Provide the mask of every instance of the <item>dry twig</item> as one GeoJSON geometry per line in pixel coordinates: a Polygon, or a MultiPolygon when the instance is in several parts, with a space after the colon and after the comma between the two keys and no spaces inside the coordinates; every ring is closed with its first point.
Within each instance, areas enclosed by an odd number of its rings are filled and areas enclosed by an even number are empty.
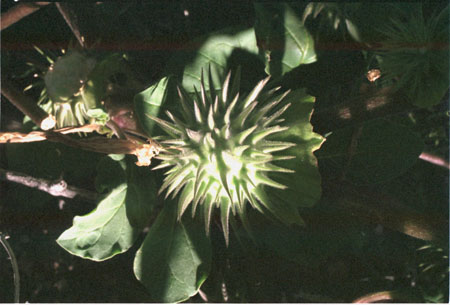
{"type": "Polygon", "coordinates": [[[367,295],[366,295],[355,300],[351,303],[371,303],[385,301],[392,301],[393,299],[392,291],[384,291],[382,292],[371,293],[367,295]]]}
{"type": "Polygon", "coordinates": [[[73,33],[74,35],[77,39],[81,47],[84,48],[85,46],[85,40],[84,36],[81,35],[80,32],[76,16],[74,12],[70,7],[70,3],[67,3],[55,2],[55,4],[58,10],[61,14],[73,33]]]}
{"type": "Polygon", "coordinates": [[[418,157],[421,159],[425,161],[436,165],[444,168],[448,170],[450,170],[450,165],[448,161],[441,157],[432,154],[430,153],[424,152],[418,157]]]}
{"type": "Polygon", "coordinates": [[[55,180],[50,180],[39,178],[32,177],[28,175],[21,173],[13,171],[8,171],[0,168],[0,180],[17,183],[31,188],[35,188],[48,193],[56,197],[74,198],[78,196],[89,201],[95,202],[98,197],[98,194],[94,192],[67,185],[65,181],[61,179],[55,180]]]}
{"type": "Polygon", "coordinates": [[[16,5],[10,9],[6,12],[1,14],[1,30],[3,30],[15,23],[21,20],[21,19],[38,10],[43,6],[50,4],[50,2],[32,2],[30,3],[21,3],[16,5]]]}
{"type": "Polygon", "coordinates": [[[77,127],[73,127],[52,131],[36,131],[26,134],[18,132],[10,132],[4,133],[0,132],[0,143],[22,143],[49,140],[50,141],[60,143],[73,147],[105,154],[133,154],[138,158],[138,162],[135,163],[139,166],[150,166],[152,158],[158,154],[162,148],[157,142],[147,138],[148,143],[142,143],[134,139],[136,137],[130,137],[126,139],[114,139],[103,137],[94,137],[83,139],[73,138],[65,134],[79,132],[89,132],[98,131],[101,126],[93,124],[77,127]]]}
{"type": "Polygon", "coordinates": [[[30,117],[33,122],[43,130],[47,130],[51,129],[55,126],[56,122],[55,118],[51,115],[46,112],[41,108],[29,97],[24,94],[19,90],[15,87],[14,83],[7,79],[2,79],[1,90],[1,94],[5,96],[12,104],[18,108],[21,112],[30,117]]]}

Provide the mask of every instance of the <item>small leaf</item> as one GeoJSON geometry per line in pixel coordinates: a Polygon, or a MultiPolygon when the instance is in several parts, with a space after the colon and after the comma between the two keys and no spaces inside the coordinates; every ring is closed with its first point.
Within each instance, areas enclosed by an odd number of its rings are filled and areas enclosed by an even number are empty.
{"type": "Polygon", "coordinates": [[[304,26],[301,20],[297,16],[293,9],[287,3],[276,3],[272,4],[263,2],[254,3],[256,15],[255,32],[260,50],[265,55],[266,73],[272,76],[277,77],[281,76],[302,64],[308,64],[316,61],[316,55],[314,49],[314,43],[313,39],[304,26]]]}
{"type": "Polygon", "coordinates": [[[148,88],[141,92],[135,95],[134,99],[134,103],[136,108],[136,113],[144,129],[148,135],[152,135],[152,131],[154,126],[154,120],[148,118],[146,114],[157,118],[161,107],[164,103],[166,101],[170,83],[170,77],[164,77],[154,84],[148,88]]]}

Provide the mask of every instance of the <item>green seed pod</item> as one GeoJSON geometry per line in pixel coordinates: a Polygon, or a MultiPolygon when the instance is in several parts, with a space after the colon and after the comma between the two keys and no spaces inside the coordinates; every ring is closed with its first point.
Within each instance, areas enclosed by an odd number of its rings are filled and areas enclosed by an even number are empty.
{"type": "MultiPolygon", "coordinates": [[[[139,91],[139,85],[125,61],[124,55],[116,53],[100,59],[96,59],[84,51],[73,50],[60,57],[55,62],[47,56],[47,60],[50,64],[49,70],[45,72],[43,78],[45,86],[42,91],[39,100],[39,104],[50,104],[50,106],[43,106],[47,111],[55,116],[58,128],[83,125],[89,123],[94,123],[104,125],[110,118],[103,104],[103,99],[109,94],[115,94],[107,91],[108,86],[115,75],[121,75],[123,83],[122,86],[131,91],[139,91]]],[[[44,57],[46,55],[40,49],[36,48],[44,57]]],[[[27,87],[27,89],[32,88],[33,84],[27,87]]]]}
{"type": "MultiPolygon", "coordinates": [[[[240,70],[234,77],[234,83],[230,86],[231,73],[228,74],[220,92],[206,91],[204,81],[202,76],[200,92],[196,92],[196,96],[193,100],[182,88],[178,89],[183,119],[179,119],[167,111],[167,115],[172,123],[149,115],[169,136],[160,143],[169,147],[158,156],[163,162],[155,168],[168,168],[160,193],[167,189],[166,196],[180,194],[178,202],[178,217],[179,219],[190,205],[193,217],[200,208],[205,220],[205,228],[208,234],[213,208],[220,208],[222,226],[227,244],[228,243],[230,211],[233,215],[238,215],[245,226],[246,204],[262,212],[274,210],[264,187],[270,187],[284,189],[285,186],[269,178],[268,174],[272,171],[290,173],[294,171],[274,165],[271,161],[293,158],[279,153],[295,144],[268,139],[288,128],[277,125],[282,121],[281,116],[290,104],[280,106],[283,99],[288,93],[275,95],[276,89],[261,93],[269,78],[263,80],[243,99],[238,92],[239,88],[240,70]]],[[[209,75],[209,88],[215,88],[212,82],[211,72],[209,75]]]]}
{"type": "Polygon", "coordinates": [[[61,57],[49,67],[49,69],[45,75],[44,78],[45,83],[49,97],[55,102],[66,102],[79,92],[87,79],[89,74],[94,68],[96,64],[96,59],[84,55],[77,51],[73,51],[68,54],[61,57]]]}

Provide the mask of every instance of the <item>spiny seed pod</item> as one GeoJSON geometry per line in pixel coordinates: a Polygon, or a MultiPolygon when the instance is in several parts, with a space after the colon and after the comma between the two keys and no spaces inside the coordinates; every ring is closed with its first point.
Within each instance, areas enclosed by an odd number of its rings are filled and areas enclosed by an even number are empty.
{"type": "MultiPolygon", "coordinates": [[[[89,76],[96,67],[97,62],[94,58],[76,50],[73,50],[64,55],[59,57],[54,61],[47,56],[50,65],[43,77],[45,87],[41,94],[40,103],[49,103],[44,108],[55,116],[58,128],[69,126],[83,125],[92,118],[87,112],[98,107],[98,102],[92,88],[93,84],[89,79],[89,76]]],[[[44,55],[42,51],[38,50],[42,54],[44,55]]]]}
{"type": "MultiPolygon", "coordinates": [[[[43,89],[38,103],[43,105],[44,109],[55,116],[58,128],[62,127],[83,125],[89,123],[105,124],[110,118],[108,114],[104,100],[111,96],[116,95],[118,90],[111,92],[110,88],[120,88],[125,87],[132,91],[137,89],[140,86],[134,78],[126,63],[123,55],[115,53],[99,60],[90,55],[85,51],[72,50],[54,60],[44,54],[40,49],[36,48],[42,55],[46,57],[50,65],[47,71],[43,72],[43,78],[45,86],[43,89]],[[122,84],[115,84],[116,76],[120,76],[122,84]]],[[[31,84],[26,90],[34,86],[31,84]]]]}
{"type": "Polygon", "coordinates": [[[261,93],[269,78],[262,80],[244,99],[239,96],[240,70],[234,77],[233,83],[230,88],[231,73],[228,74],[223,84],[221,92],[216,93],[210,71],[209,76],[209,92],[205,90],[205,85],[202,72],[200,93],[195,90],[196,99],[192,99],[182,88],[178,89],[182,110],[183,121],[168,111],[166,112],[172,123],[149,115],[170,137],[160,142],[169,147],[157,157],[163,162],[154,169],[170,167],[159,193],[167,190],[166,197],[173,193],[173,198],[181,191],[178,202],[178,218],[180,219],[188,206],[192,205],[192,217],[198,208],[203,210],[206,231],[208,234],[213,208],[220,208],[222,225],[227,245],[228,243],[230,211],[241,218],[244,225],[246,224],[245,214],[247,203],[261,212],[273,210],[265,186],[283,189],[287,187],[267,177],[271,171],[290,173],[294,171],[270,163],[274,161],[294,158],[278,153],[296,144],[268,139],[288,128],[276,125],[284,120],[280,118],[290,105],[278,106],[288,93],[274,95],[279,88],[261,93]]]}

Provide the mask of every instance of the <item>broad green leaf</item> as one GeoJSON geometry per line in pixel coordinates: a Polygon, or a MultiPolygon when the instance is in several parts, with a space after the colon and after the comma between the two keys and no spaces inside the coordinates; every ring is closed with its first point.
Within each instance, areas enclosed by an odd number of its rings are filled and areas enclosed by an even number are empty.
{"type": "Polygon", "coordinates": [[[352,128],[347,128],[336,131],[329,135],[321,149],[317,152],[317,156],[324,168],[330,169],[330,175],[345,175],[345,178],[356,184],[370,184],[384,182],[400,175],[413,165],[423,150],[423,143],[420,138],[405,126],[382,119],[378,119],[369,122],[361,126],[359,130],[352,128]]]}
{"type": "Polygon", "coordinates": [[[141,247],[138,251],[134,263],[134,272],[136,276],[144,285],[150,293],[154,301],[171,303],[184,301],[195,295],[209,274],[211,262],[211,247],[209,239],[205,235],[203,225],[195,222],[189,215],[180,222],[177,221],[176,205],[167,203],[150,230],[141,247]]]}
{"type": "Polygon", "coordinates": [[[291,107],[284,114],[285,121],[281,124],[290,128],[282,132],[273,140],[290,142],[296,145],[283,151],[283,155],[295,156],[295,158],[287,160],[273,162],[281,167],[296,171],[293,173],[278,173],[276,172],[269,174],[272,179],[288,187],[287,189],[283,190],[273,188],[267,189],[271,199],[279,208],[280,215],[285,219],[287,223],[292,223],[303,224],[298,212],[298,207],[309,207],[315,204],[321,198],[321,178],[317,164],[317,160],[313,152],[318,149],[323,141],[323,138],[318,134],[314,133],[310,120],[315,98],[306,94],[304,89],[298,89],[289,93],[286,98],[286,102],[292,103],[291,107]]]}
{"type": "Polygon", "coordinates": [[[73,226],[61,234],[56,242],[71,254],[96,261],[106,260],[129,249],[133,244],[138,234],[143,228],[151,213],[156,194],[156,189],[152,178],[138,171],[131,161],[123,159],[117,163],[106,156],[99,164],[99,174],[96,184],[98,191],[111,190],[91,213],[83,216],[75,216],[73,226]]]}
{"type": "Polygon", "coordinates": [[[314,48],[314,42],[312,37],[308,32],[300,19],[289,5],[285,3],[254,3],[256,15],[255,32],[260,50],[264,53],[264,57],[266,66],[266,73],[275,77],[281,76],[302,64],[308,64],[316,61],[316,54],[314,48]]]}
{"type": "Polygon", "coordinates": [[[128,220],[126,214],[125,200],[128,186],[124,183],[115,188],[105,199],[101,201],[96,209],[92,212],[84,216],[78,216],[74,217],[73,226],[67,230],[57,239],[57,243],[71,254],[96,261],[101,261],[123,252],[129,249],[133,243],[138,233],[131,225],[128,220]]]}
{"type": "Polygon", "coordinates": [[[161,107],[165,101],[167,97],[169,88],[170,77],[164,77],[143,91],[134,96],[134,101],[136,110],[139,120],[143,126],[142,126],[148,135],[152,135],[153,125],[154,127],[155,122],[149,118],[146,114],[156,117],[158,117],[159,112],[161,107]]]}
{"type": "MultiPolygon", "coordinates": [[[[196,40],[184,48],[186,51],[181,51],[175,54],[169,64],[166,74],[173,74],[179,76],[183,88],[189,93],[194,93],[194,85],[199,91],[202,69],[206,79],[208,67],[211,67],[212,77],[217,89],[219,89],[229,69],[238,65],[248,66],[253,73],[260,62],[256,40],[253,28],[243,30],[241,29],[231,28],[214,33],[196,40]],[[238,60],[236,63],[232,60],[238,60]]],[[[242,79],[248,78],[246,69],[242,68],[243,73],[242,79]]],[[[209,90],[209,85],[207,81],[204,89],[209,90]]]]}

